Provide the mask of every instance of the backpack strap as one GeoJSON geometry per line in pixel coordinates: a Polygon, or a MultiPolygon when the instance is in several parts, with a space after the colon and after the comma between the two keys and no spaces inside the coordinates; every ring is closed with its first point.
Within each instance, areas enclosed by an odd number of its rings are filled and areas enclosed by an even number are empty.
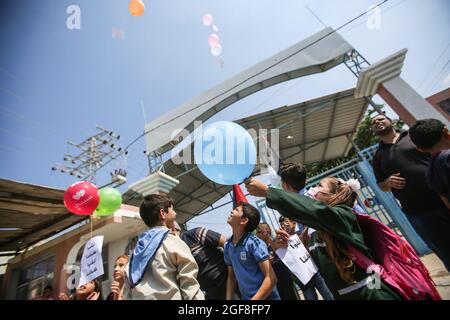
{"type": "Polygon", "coordinates": [[[347,245],[347,249],[349,253],[352,257],[352,259],[358,266],[364,270],[368,270],[369,269],[376,273],[400,295],[405,300],[410,300],[410,298],[396,282],[392,278],[385,270],[382,266],[374,262],[370,258],[363,254],[357,249],[351,245],[347,245]]]}

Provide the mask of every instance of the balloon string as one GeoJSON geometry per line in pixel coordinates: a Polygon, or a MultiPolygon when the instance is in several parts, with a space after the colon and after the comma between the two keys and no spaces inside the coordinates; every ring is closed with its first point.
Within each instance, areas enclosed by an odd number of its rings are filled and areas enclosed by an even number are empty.
{"type": "Polygon", "coordinates": [[[93,223],[92,214],[90,217],[90,237],[92,240],[92,231],[93,223]]]}

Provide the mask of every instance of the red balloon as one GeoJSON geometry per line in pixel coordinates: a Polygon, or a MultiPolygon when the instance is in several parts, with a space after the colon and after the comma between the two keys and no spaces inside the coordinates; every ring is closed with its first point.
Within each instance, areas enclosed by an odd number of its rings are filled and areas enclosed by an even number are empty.
{"type": "Polygon", "coordinates": [[[75,214],[80,215],[90,215],[94,212],[98,205],[100,200],[98,190],[96,186],[89,182],[85,181],[81,181],[73,184],[67,189],[64,195],[64,204],[69,211],[75,214]]]}

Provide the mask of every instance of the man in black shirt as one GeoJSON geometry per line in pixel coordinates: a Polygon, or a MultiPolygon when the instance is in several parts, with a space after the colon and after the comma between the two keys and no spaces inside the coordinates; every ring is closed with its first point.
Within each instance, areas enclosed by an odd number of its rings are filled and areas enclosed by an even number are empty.
{"type": "Polygon", "coordinates": [[[424,120],[419,120],[410,128],[409,133],[412,141],[416,146],[419,151],[430,153],[432,157],[427,172],[427,180],[428,186],[438,194],[446,206],[450,209],[450,131],[444,123],[436,119],[422,119],[424,120]]]}
{"type": "Polygon", "coordinates": [[[373,158],[373,169],[379,187],[386,192],[392,192],[396,198],[400,201],[402,208],[411,224],[416,231],[443,262],[447,269],[450,270],[450,213],[441,200],[426,184],[426,173],[430,158],[430,154],[420,152],[416,149],[409,136],[408,131],[400,133],[394,130],[391,119],[384,115],[377,115],[371,121],[372,130],[381,140],[378,149],[373,158]]]}
{"type": "Polygon", "coordinates": [[[198,227],[182,233],[181,238],[188,246],[199,267],[199,272],[197,278],[201,288],[205,293],[205,300],[225,300],[226,296],[226,284],[228,273],[224,260],[223,251],[222,249],[226,240],[225,236],[211,230],[204,228],[198,227]]]}

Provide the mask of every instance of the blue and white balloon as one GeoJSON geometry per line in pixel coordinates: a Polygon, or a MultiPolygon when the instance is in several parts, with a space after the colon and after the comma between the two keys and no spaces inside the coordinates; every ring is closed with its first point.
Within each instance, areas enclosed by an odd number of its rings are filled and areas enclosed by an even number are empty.
{"type": "Polygon", "coordinates": [[[200,132],[196,134],[194,145],[194,158],[197,165],[201,172],[209,179],[219,184],[226,185],[230,185],[242,183],[246,178],[250,177],[254,169],[256,162],[256,147],[251,135],[241,126],[232,122],[226,121],[220,121],[211,124],[200,132]]]}

